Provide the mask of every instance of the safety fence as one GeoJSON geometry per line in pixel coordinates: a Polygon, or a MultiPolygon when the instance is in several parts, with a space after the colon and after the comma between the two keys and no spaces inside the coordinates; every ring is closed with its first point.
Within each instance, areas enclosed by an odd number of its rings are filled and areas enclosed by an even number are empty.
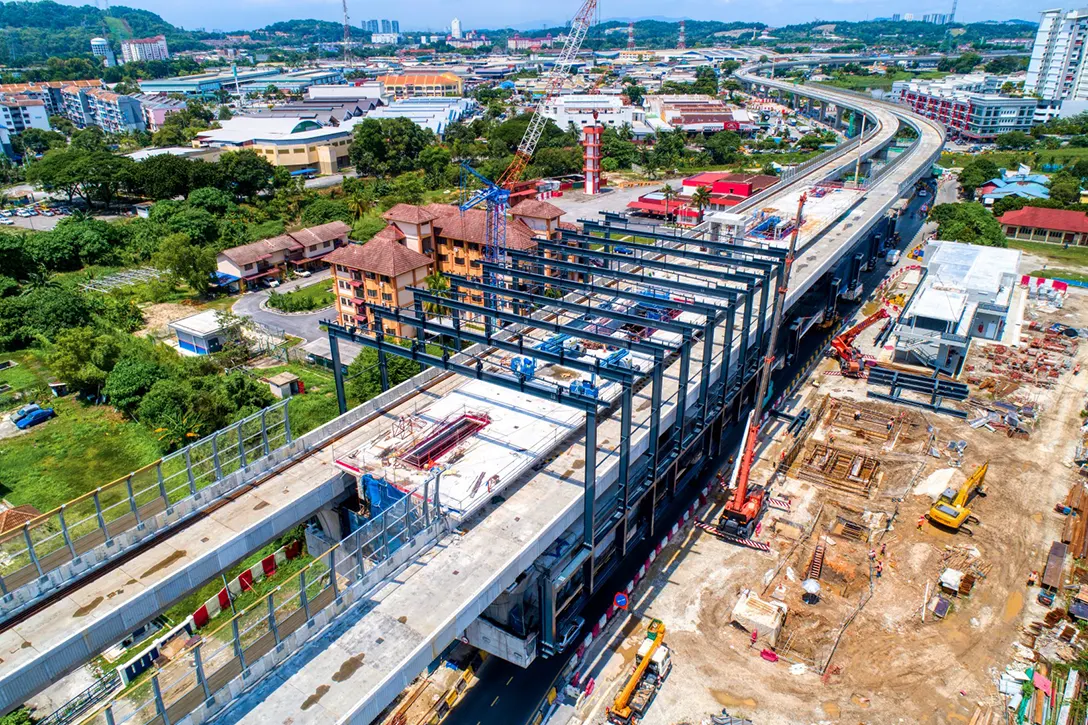
{"type": "Polygon", "coordinates": [[[193,500],[215,484],[247,468],[251,463],[292,442],[287,400],[282,401],[161,459],[33,519],[0,540],[0,617],[5,617],[101,565],[105,561],[193,513],[200,503],[193,500]]]}
{"type": "Polygon", "coordinates": [[[445,518],[412,497],[405,497],[318,557],[295,577],[283,583],[208,635],[198,637],[149,676],[150,690],[137,681],[126,697],[117,696],[81,722],[85,725],[118,725],[125,722],[142,725],[168,725],[185,720],[193,725],[207,721],[316,635],[335,617],[364,598],[404,564],[435,543],[447,530],[445,518]]]}

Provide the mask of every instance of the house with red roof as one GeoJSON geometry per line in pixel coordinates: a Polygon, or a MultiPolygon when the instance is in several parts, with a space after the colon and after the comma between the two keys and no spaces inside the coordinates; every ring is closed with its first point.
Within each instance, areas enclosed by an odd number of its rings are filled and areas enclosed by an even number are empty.
{"type": "Polygon", "coordinates": [[[998,218],[1006,237],[1013,240],[1080,246],[1088,245],[1088,213],[1077,211],[1026,206],[1021,209],[1007,211],[998,218]]]}
{"type": "MultiPolygon", "coordinates": [[[[369,328],[368,305],[411,307],[415,302],[410,287],[424,285],[426,277],[432,272],[478,278],[483,275],[482,263],[486,242],[486,211],[482,209],[461,210],[453,205],[433,203],[425,205],[397,204],[382,215],[388,226],[364,244],[352,243],[325,257],[332,268],[337,311],[341,324],[369,328]]],[[[538,239],[558,239],[562,229],[572,226],[560,221],[565,212],[548,202],[535,199],[523,199],[510,209],[506,232],[506,248],[521,251],[535,251],[538,239]]],[[[389,320],[385,323],[387,333],[407,337],[415,332],[389,320]]],[[[482,294],[472,293],[471,302],[482,303],[482,294]]]]}

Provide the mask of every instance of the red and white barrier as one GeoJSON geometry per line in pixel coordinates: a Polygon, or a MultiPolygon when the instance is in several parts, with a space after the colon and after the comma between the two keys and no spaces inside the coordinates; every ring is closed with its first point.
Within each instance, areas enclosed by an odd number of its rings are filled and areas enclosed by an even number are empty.
{"type": "Polygon", "coordinates": [[[300,555],[302,542],[297,540],[269,555],[229,582],[191,615],[194,629],[200,629],[217,616],[221,611],[230,607],[231,600],[239,596],[245,591],[252,589],[255,583],[274,575],[279,565],[300,555]]]}

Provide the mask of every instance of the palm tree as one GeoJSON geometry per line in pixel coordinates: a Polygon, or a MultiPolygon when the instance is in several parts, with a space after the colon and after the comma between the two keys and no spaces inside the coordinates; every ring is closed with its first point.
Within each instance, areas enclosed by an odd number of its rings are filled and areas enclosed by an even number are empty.
{"type": "Polygon", "coordinates": [[[698,221],[702,224],[705,208],[711,204],[710,191],[706,186],[699,186],[692,195],[691,200],[691,204],[695,207],[698,212],[698,221]]]}
{"type": "Polygon", "coordinates": [[[677,190],[667,183],[662,187],[661,192],[662,195],[665,200],[665,210],[666,220],[668,220],[670,213],[670,201],[671,201],[677,198],[678,194],[677,190]]]}
{"type": "MultiPolygon", "coordinates": [[[[446,298],[450,297],[450,284],[448,279],[440,272],[436,270],[427,275],[424,280],[427,290],[436,296],[446,298]]],[[[428,302],[425,306],[426,311],[435,314],[442,316],[449,314],[449,309],[440,304],[428,302]]]]}
{"type": "Polygon", "coordinates": [[[358,221],[373,209],[375,205],[374,200],[360,191],[356,191],[347,201],[348,207],[354,221],[358,221]]]}

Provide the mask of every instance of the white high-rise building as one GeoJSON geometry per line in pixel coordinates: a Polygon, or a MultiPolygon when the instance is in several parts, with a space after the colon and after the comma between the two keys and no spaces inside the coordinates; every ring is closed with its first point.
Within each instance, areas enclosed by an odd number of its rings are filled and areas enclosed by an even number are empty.
{"type": "Polygon", "coordinates": [[[170,58],[166,38],[162,35],[139,39],[122,40],[121,44],[124,63],[139,61],[166,60],[170,58]]]}
{"type": "Polygon", "coordinates": [[[461,22],[458,18],[454,18],[451,22],[451,36],[456,39],[462,39],[462,33],[461,22]]]}
{"type": "Polygon", "coordinates": [[[116,65],[116,59],[107,39],[101,37],[91,38],[90,44],[92,54],[96,57],[100,59],[104,66],[108,67],[112,67],[116,65]]]}
{"type": "Polygon", "coordinates": [[[1065,12],[1060,9],[1047,10],[1041,13],[1041,18],[1030,60],[1025,83],[1025,94],[1035,94],[1048,103],[1041,103],[1036,116],[1038,122],[1055,115],[1063,101],[1088,101],[1088,70],[1085,63],[1085,42],[1088,35],[1088,8],[1065,12]]]}

